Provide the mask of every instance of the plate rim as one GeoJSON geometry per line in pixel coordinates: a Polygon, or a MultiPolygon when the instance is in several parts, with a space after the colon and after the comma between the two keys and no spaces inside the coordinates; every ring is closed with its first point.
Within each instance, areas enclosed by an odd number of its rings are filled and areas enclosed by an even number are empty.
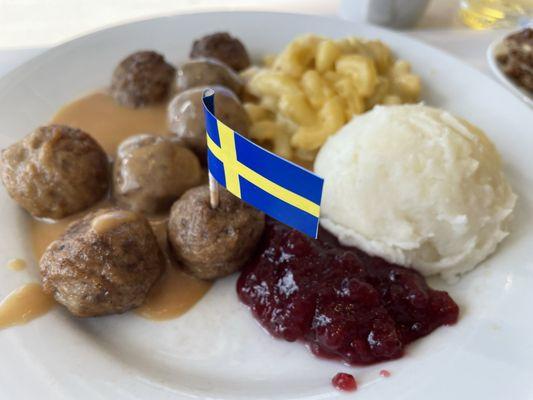
{"type": "MultiPolygon", "coordinates": [[[[69,40],[55,46],[34,57],[17,67],[0,78],[0,87],[18,76],[39,63],[40,59],[45,59],[71,46],[75,46],[78,42],[88,38],[130,25],[139,24],[156,21],[156,20],[171,19],[178,17],[183,17],[208,14],[255,14],[262,15],[266,14],[283,15],[291,17],[308,17],[336,21],[348,22],[336,17],[311,14],[276,12],[269,11],[265,12],[259,11],[207,11],[205,12],[196,12],[175,14],[143,19],[135,21],[122,23],[82,34],[69,40]]],[[[445,51],[430,45],[422,41],[399,32],[393,32],[383,28],[365,24],[356,24],[353,30],[369,28],[373,34],[379,35],[379,32],[386,31],[387,35],[399,38],[407,44],[415,42],[420,49],[431,49],[432,52],[437,52],[443,57],[447,58],[455,63],[460,64],[462,68],[466,68],[479,76],[485,76],[479,79],[487,79],[501,86],[493,79],[459,58],[445,51]]],[[[517,100],[515,104],[523,104],[517,100]]]]}

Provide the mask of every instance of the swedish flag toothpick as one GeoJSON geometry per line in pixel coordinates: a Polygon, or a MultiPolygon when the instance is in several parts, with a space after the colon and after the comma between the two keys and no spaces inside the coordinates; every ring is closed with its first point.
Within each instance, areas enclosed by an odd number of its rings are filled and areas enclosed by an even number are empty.
{"type": "Polygon", "coordinates": [[[301,167],[259,146],[224,124],[215,117],[214,102],[214,90],[206,90],[203,95],[203,100],[208,150],[208,166],[211,184],[213,179],[233,194],[272,217],[312,237],[317,237],[323,184],[323,179],[301,167]]]}

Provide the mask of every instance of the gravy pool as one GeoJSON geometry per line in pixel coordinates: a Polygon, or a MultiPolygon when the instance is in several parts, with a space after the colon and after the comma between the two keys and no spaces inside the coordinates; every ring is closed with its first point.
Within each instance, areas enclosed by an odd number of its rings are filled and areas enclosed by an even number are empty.
{"type": "Polygon", "coordinates": [[[0,329],[6,328],[11,326],[23,324],[44,314],[54,307],[55,303],[54,299],[43,291],[40,283],[29,283],[18,288],[11,292],[8,296],[4,298],[0,304],[0,329]]]}
{"type": "Polygon", "coordinates": [[[168,134],[166,115],[167,103],[135,109],[126,108],[117,104],[111,96],[104,92],[95,92],[65,105],[56,114],[52,119],[51,123],[68,125],[83,130],[91,135],[103,148],[107,154],[113,157],[119,144],[128,137],[140,133],[151,133],[163,135],[168,134]]]}

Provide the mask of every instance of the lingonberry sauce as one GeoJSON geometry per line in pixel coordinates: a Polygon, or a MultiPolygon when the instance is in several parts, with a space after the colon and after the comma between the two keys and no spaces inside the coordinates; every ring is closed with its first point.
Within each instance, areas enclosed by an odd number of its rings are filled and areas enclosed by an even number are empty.
{"type": "Polygon", "coordinates": [[[299,232],[269,219],[256,256],[244,267],[237,284],[237,291],[241,301],[250,307],[253,314],[273,336],[289,341],[304,340],[313,353],[321,357],[338,358],[350,364],[368,364],[401,357],[407,344],[428,334],[441,325],[453,324],[457,321],[459,308],[446,292],[431,289],[420,274],[414,270],[389,263],[379,258],[370,256],[356,249],[340,246],[334,237],[325,231],[321,231],[318,240],[312,239],[299,232]]]}

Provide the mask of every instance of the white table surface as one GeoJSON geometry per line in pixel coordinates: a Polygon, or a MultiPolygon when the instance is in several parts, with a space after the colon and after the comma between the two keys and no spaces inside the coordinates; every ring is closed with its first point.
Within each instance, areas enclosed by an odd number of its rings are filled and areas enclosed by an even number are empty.
{"type": "MultiPolygon", "coordinates": [[[[433,0],[424,16],[415,28],[403,32],[408,35],[442,49],[454,55],[484,72],[490,74],[485,58],[486,49],[493,40],[504,35],[507,31],[474,31],[463,26],[457,18],[458,0],[433,0]]],[[[47,42],[46,38],[57,38],[57,29],[65,29],[58,22],[58,18],[70,19],[68,7],[64,9],[65,16],[58,13],[46,17],[49,19],[39,19],[41,40],[34,46],[27,46],[29,42],[38,40],[30,37],[23,41],[24,47],[0,47],[0,76],[57,43],[96,29],[134,19],[142,19],[142,16],[149,17],[155,14],[144,11],[143,15],[132,14],[130,8],[116,9],[114,19],[105,19],[98,13],[106,11],[96,1],[90,21],[81,17],[84,22],[84,30],[61,31],[63,40],[47,42]]],[[[339,0],[272,0],[268,1],[246,0],[235,0],[223,3],[215,0],[183,0],[173,3],[180,5],[168,10],[168,12],[188,12],[227,9],[234,10],[239,9],[256,10],[260,9],[290,12],[302,12],[332,16],[338,15],[339,0]]],[[[20,20],[2,24],[0,14],[0,36],[4,33],[18,36],[25,25],[32,24],[31,15],[20,20]]],[[[158,16],[166,9],[157,9],[158,16]]],[[[28,8],[33,0],[26,0],[28,8]]],[[[60,2],[65,0],[54,0],[60,2]]]]}

